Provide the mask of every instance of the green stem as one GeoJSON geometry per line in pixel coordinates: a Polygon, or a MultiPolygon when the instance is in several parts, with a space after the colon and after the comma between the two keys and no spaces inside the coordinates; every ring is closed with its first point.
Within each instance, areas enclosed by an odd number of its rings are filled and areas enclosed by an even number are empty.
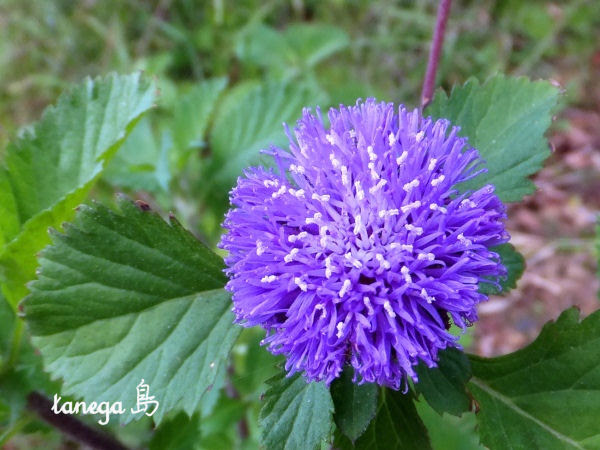
{"type": "Polygon", "coordinates": [[[18,360],[24,329],[24,321],[17,317],[15,320],[15,325],[9,356],[7,363],[6,368],[10,368],[14,366],[18,360]]]}
{"type": "Polygon", "coordinates": [[[6,431],[0,435],[0,448],[4,448],[4,446],[8,443],[11,438],[27,425],[32,420],[27,414],[18,420],[10,427],[6,431]]]}

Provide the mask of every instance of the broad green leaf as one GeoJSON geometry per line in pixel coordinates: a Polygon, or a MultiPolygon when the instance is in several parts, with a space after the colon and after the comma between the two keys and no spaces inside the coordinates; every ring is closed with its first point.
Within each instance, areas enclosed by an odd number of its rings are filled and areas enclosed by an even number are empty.
{"type": "Polygon", "coordinates": [[[516,284],[522,275],[525,269],[525,261],[522,255],[515,249],[513,245],[508,243],[506,244],[502,244],[491,249],[499,254],[502,262],[506,267],[508,274],[506,279],[501,281],[500,283],[502,290],[499,290],[495,287],[487,283],[480,283],[480,292],[490,295],[504,294],[512,289],[516,288],[516,284]]]}
{"type": "Polygon", "coordinates": [[[271,450],[284,449],[288,450],[301,449],[313,449],[320,448],[322,442],[328,438],[332,429],[333,403],[329,391],[323,382],[307,382],[305,378],[299,374],[287,378],[283,372],[268,381],[269,387],[264,397],[264,404],[260,412],[260,424],[262,435],[262,445],[271,450]]]}
{"type": "MultiPolygon", "coordinates": [[[[232,324],[230,295],[221,288],[225,283],[222,260],[197,240],[172,218],[168,224],[142,204],[135,205],[125,199],[120,199],[120,214],[101,206],[81,206],[75,222],[66,228],[65,234],[53,233],[53,244],[42,253],[39,279],[31,284],[31,293],[24,302],[25,317],[36,345],[42,353],[46,370],[65,381],[63,393],[81,397],[87,402],[109,399],[113,402],[122,401],[125,408],[136,407],[136,387],[142,378],[161,405],[152,418],[158,423],[170,409],[183,409],[190,415],[197,409],[227,363],[228,354],[241,328],[232,324]]],[[[126,423],[135,417],[129,413],[117,417],[126,423]]]]}
{"type": "Polygon", "coordinates": [[[112,185],[137,191],[141,190],[155,193],[162,192],[168,192],[171,175],[169,168],[168,155],[172,145],[168,132],[163,133],[159,143],[153,133],[150,121],[146,118],[142,118],[132,131],[124,143],[104,171],[103,178],[112,185]]]}
{"type": "MultiPolygon", "coordinates": [[[[199,148],[205,145],[204,141],[207,128],[211,117],[213,113],[218,99],[225,88],[228,80],[224,78],[217,78],[204,81],[195,85],[187,92],[180,96],[174,108],[172,129],[174,141],[177,147],[185,156],[190,148],[199,148]]],[[[185,158],[179,162],[183,163],[185,158]]]]}
{"type": "Polygon", "coordinates": [[[350,41],[348,35],[339,28],[328,24],[316,23],[307,24],[301,23],[290,25],[280,32],[268,26],[261,24],[254,27],[242,35],[237,44],[236,53],[243,62],[253,64],[264,68],[270,72],[285,78],[304,73],[334,54],[347,47],[350,41]]]}
{"type": "Polygon", "coordinates": [[[439,415],[432,407],[425,402],[421,401],[416,403],[417,410],[427,429],[433,449],[438,450],[484,450],[484,448],[479,442],[479,436],[476,431],[476,416],[473,412],[465,413],[460,417],[453,416],[448,414],[439,415]]]}
{"type": "Polygon", "coordinates": [[[285,38],[289,45],[295,51],[303,65],[308,68],[313,67],[322,61],[347,47],[350,42],[349,36],[340,28],[327,24],[311,23],[313,24],[297,23],[287,27],[285,31],[285,38]]]}
{"type": "Polygon", "coordinates": [[[431,448],[427,431],[417,412],[414,402],[414,396],[411,391],[405,394],[399,391],[395,391],[385,388],[381,388],[377,413],[367,429],[353,446],[351,442],[337,432],[334,448],[347,449],[365,449],[374,450],[379,449],[426,450],[431,448]]]}
{"type": "Polygon", "coordinates": [[[377,412],[378,398],[378,385],[371,383],[366,383],[359,385],[352,381],[353,375],[353,369],[347,365],[340,377],[333,382],[330,389],[335,411],[334,416],[334,420],[339,430],[343,433],[353,442],[363,433],[377,412]]]}
{"type": "Polygon", "coordinates": [[[546,324],[537,339],[531,344],[523,349],[505,356],[489,359],[470,355],[473,377],[467,386],[481,409],[477,415],[482,443],[492,449],[538,448],[549,449],[599,449],[600,443],[600,310],[580,321],[578,309],[572,308],[562,313],[556,321],[546,324]]]}
{"type": "Polygon", "coordinates": [[[465,389],[466,384],[471,375],[470,363],[467,356],[461,351],[454,348],[449,348],[439,353],[438,368],[429,368],[421,362],[416,369],[419,380],[416,384],[417,391],[423,395],[430,406],[440,415],[446,412],[456,416],[460,416],[464,412],[469,410],[471,401],[465,389]]]}
{"type": "Polygon", "coordinates": [[[298,83],[288,84],[281,82],[271,82],[264,84],[248,83],[242,84],[230,91],[221,104],[216,115],[210,141],[211,157],[204,169],[204,182],[206,195],[211,197],[219,209],[227,206],[227,193],[246,167],[257,164],[261,161],[260,150],[269,149],[271,145],[278,145],[287,148],[287,140],[282,124],[287,121],[291,124],[300,117],[304,106],[326,102],[323,95],[306,85],[298,83]]]}
{"type": "Polygon", "coordinates": [[[540,170],[544,161],[549,156],[550,151],[544,135],[551,123],[553,111],[557,105],[559,90],[549,82],[541,81],[532,82],[525,78],[513,78],[497,75],[483,84],[474,79],[469,80],[464,86],[455,87],[448,98],[444,92],[439,91],[425,113],[436,118],[447,118],[453,124],[461,127],[459,135],[469,137],[469,144],[477,149],[486,162],[487,172],[461,185],[463,190],[476,189],[489,183],[496,187],[496,192],[503,201],[510,202],[519,201],[523,196],[534,192],[535,186],[528,177],[540,170]]]}
{"type": "Polygon", "coordinates": [[[0,168],[0,218],[0,233],[5,246],[0,251],[0,278],[3,284],[2,289],[9,303],[14,306],[28,292],[24,284],[33,279],[37,263],[34,255],[50,242],[47,232],[48,227],[59,227],[61,223],[72,218],[74,213],[73,208],[83,201],[104,167],[107,160],[111,158],[141,115],[154,105],[155,93],[154,86],[138,74],[124,76],[114,75],[94,80],[88,79],[60,97],[56,106],[48,107],[39,122],[8,146],[4,163],[4,167],[0,168]],[[17,217],[18,223],[9,217],[17,217]]]}

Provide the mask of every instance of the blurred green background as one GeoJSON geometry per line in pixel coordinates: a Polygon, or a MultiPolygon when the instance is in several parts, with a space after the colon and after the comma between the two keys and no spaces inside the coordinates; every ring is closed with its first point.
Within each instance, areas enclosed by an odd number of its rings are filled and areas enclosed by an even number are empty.
{"type": "MultiPolygon", "coordinates": [[[[309,0],[272,1],[126,0],[41,1],[1,0],[0,7],[0,143],[4,143],[23,126],[39,117],[42,111],[63,89],[87,76],[143,70],[157,79],[161,90],[160,105],[150,119],[143,121],[112,165],[97,196],[112,198],[113,189],[149,193],[163,210],[175,210],[184,222],[213,244],[217,237],[227,191],[243,167],[256,161],[256,152],[270,143],[284,144],[281,121],[295,122],[303,105],[335,105],[370,96],[417,106],[437,2],[309,0]],[[230,132],[243,115],[263,117],[262,127],[233,136],[230,132]],[[245,146],[249,151],[230,163],[231,156],[238,154],[236,146],[245,146]],[[207,144],[207,135],[215,141],[207,144]]],[[[566,102],[577,104],[595,101],[588,93],[598,68],[597,44],[600,40],[600,4],[592,0],[546,1],[454,1],[437,83],[447,89],[473,75],[482,80],[497,72],[556,80],[567,89],[566,102]]]]}
{"type": "MultiPolygon", "coordinates": [[[[163,214],[171,211],[200,238],[213,246],[217,241],[229,189],[244,167],[259,161],[258,151],[272,143],[285,144],[282,122],[294,123],[304,106],[331,106],[369,96],[417,107],[435,15],[437,1],[245,0],[119,0],[0,0],[0,148],[55,100],[61,91],[86,76],[142,70],[156,79],[161,93],[158,107],[138,124],[111,164],[92,196],[109,204],[120,190],[147,202],[163,214]]],[[[446,89],[473,76],[483,80],[496,72],[557,80],[565,89],[565,104],[598,111],[600,58],[600,4],[597,0],[533,1],[508,0],[454,1],[438,76],[438,85],[446,89]]],[[[218,408],[209,420],[176,416],[165,427],[202,428],[203,441],[194,445],[200,448],[256,448],[256,400],[270,371],[257,372],[246,361],[260,360],[265,368],[274,360],[258,346],[259,334],[249,330],[236,347],[231,378],[240,398],[233,399],[224,391],[218,408]],[[250,427],[248,440],[240,438],[240,419],[250,427]]],[[[440,418],[425,405],[419,410],[430,425],[433,443],[440,449],[478,448],[473,414],[461,420],[440,418]]],[[[47,431],[34,437],[17,436],[6,448],[73,448],[77,445],[47,431]]],[[[142,422],[115,431],[123,441],[135,447],[148,445],[150,423],[142,422]]],[[[163,448],[159,433],[155,434],[155,448],[163,448]]]]}

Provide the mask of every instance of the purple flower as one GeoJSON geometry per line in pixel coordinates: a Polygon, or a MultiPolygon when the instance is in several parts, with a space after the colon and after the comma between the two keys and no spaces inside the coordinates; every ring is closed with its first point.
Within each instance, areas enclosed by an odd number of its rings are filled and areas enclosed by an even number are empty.
{"type": "Polygon", "coordinates": [[[435,368],[439,350],[457,345],[457,338],[448,332],[451,321],[463,329],[477,320],[476,304],[488,298],[478,291],[478,282],[497,284],[507,271],[490,247],[509,240],[504,227],[505,209],[490,184],[474,192],[458,193],[456,185],[481,173],[481,158],[446,120],[423,118],[418,110],[411,112],[400,106],[397,114],[393,104],[370,100],[328,111],[330,127],[324,125],[319,109],[316,115],[305,109],[292,135],[288,129],[291,153],[275,148],[270,152],[279,169],[248,168],[231,193],[232,208],[223,223],[228,232],[219,245],[230,252],[226,262],[237,322],[245,326],[260,325],[268,331],[264,342],[272,353],[287,356],[286,371],[304,371],[307,379],[331,381],[340,375],[344,365],[350,362],[361,381],[374,382],[397,389],[406,384],[408,376],[417,379],[414,368],[420,361],[435,368]]]}

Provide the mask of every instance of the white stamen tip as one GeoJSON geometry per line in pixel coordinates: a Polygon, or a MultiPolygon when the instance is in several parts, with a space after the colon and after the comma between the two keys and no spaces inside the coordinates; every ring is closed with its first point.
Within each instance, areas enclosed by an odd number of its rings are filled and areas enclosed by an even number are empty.
{"type": "Polygon", "coordinates": [[[401,207],[402,212],[405,213],[406,213],[421,206],[421,201],[417,200],[415,201],[410,203],[406,205],[401,207]]]}
{"type": "Polygon", "coordinates": [[[404,190],[404,191],[408,192],[414,188],[419,186],[420,182],[418,179],[414,179],[414,180],[408,183],[404,184],[403,188],[404,190]]]}
{"type": "Polygon", "coordinates": [[[370,171],[371,178],[374,180],[378,180],[381,178],[375,169],[375,165],[373,162],[369,162],[368,165],[368,167],[370,171]]]}
{"type": "Polygon", "coordinates": [[[354,184],[356,192],[356,197],[359,202],[365,198],[365,194],[363,188],[362,190],[361,182],[358,180],[356,180],[354,184]]]}
{"type": "Polygon", "coordinates": [[[328,255],[325,259],[325,268],[326,266],[325,275],[328,280],[331,276],[333,267],[331,261],[331,257],[329,256],[328,255]]]}
{"type": "Polygon", "coordinates": [[[391,147],[392,146],[397,142],[396,137],[393,133],[390,133],[388,137],[389,146],[391,147]]]}
{"type": "Polygon", "coordinates": [[[427,303],[431,304],[432,302],[436,300],[435,297],[428,295],[428,294],[425,288],[422,288],[420,294],[421,297],[427,301],[427,303]]]}
{"type": "Polygon", "coordinates": [[[374,315],[374,310],[371,303],[369,298],[365,296],[364,298],[363,296],[363,302],[367,308],[368,314],[369,315],[374,315]]]}
{"type": "Polygon", "coordinates": [[[306,283],[299,277],[295,277],[294,279],[294,283],[304,292],[306,292],[308,287],[306,283]]]}
{"type": "Polygon", "coordinates": [[[265,180],[263,183],[264,186],[267,187],[277,187],[279,184],[278,180],[265,180]]]}
{"type": "Polygon", "coordinates": [[[332,145],[334,145],[334,137],[330,134],[326,134],[325,137],[328,142],[332,145]]]}
{"type": "Polygon", "coordinates": [[[292,261],[297,253],[299,252],[299,249],[297,248],[293,248],[290,252],[290,253],[285,256],[284,259],[285,262],[288,263],[292,261]]]}
{"type": "Polygon", "coordinates": [[[281,186],[280,189],[272,194],[272,198],[276,198],[284,194],[287,190],[286,186],[281,186]]]}
{"type": "Polygon", "coordinates": [[[438,160],[436,158],[432,158],[429,163],[428,167],[428,171],[433,171],[436,165],[438,160]]]}
{"type": "Polygon", "coordinates": [[[445,174],[444,176],[443,174],[436,178],[431,181],[431,185],[435,187],[436,186],[443,182],[445,179],[445,174]]]}
{"type": "Polygon", "coordinates": [[[377,159],[377,155],[375,154],[372,146],[368,146],[367,149],[367,151],[370,161],[374,161],[377,159]]]}
{"type": "Polygon", "coordinates": [[[345,279],[347,280],[344,280],[343,284],[339,292],[339,297],[342,298],[347,293],[350,288],[351,284],[351,282],[349,279],[345,279]]]}
{"type": "Polygon", "coordinates": [[[408,152],[404,150],[400,156],[396,158],[396,163],[399,165],[403,163],[407,158],[408,156],[408,152]]]}
{"type": "Polygon", "coordinates": [[[363,228],[362,220],[362,216],[359,215],[355,217],[355,222],[353,232],[356,235],[358,235],[361,231],[363,228]]]}
{"type": "Polygon", "coordinates": [[[404,228],[408,231],[411,232],[411,231],[415,233],[415,234],[419,236],[423,234],[423,228],[415,226],[411,224],[405,224],[404,228]]]}
{"type": "Polygon", "coordinates": [[[305,223],[308,224],[316,223],[322,219],[322,215],[320,212],[316,212],[311,219],[310,217],[305,219],[305,223]]]}
{"type": "Polygon", "coordinates": [[[463,233],[461,233],[457,236],[457,240],[466,246],[470,246],[472,243],[472,241],[464,236],[463,233]]]}
{"type": "Polygon", "coordinates": [[[265,252],[266,248],[263,243],[259,240],[257,240],[256,243],[256,253],[259,257],[260,256],[265,252]]]}
{"type": "Polygon", "coordinates": [[[476,207],[476,203],[469,199],[463,199],[460,204],[460,206],[461,208],[468,207],[472,208],[476,207]]]}
{"type": "Polygon", "coordinates": [[[336,168],[340,167],[341,164],[339,160],[335,158],[335,156],[332,152],[329,156],[331,162],[333,167],[336,168]]]}
{"type": "Polygon", "coordinates": [[[330,199],[330,195],[327,194],[319,195],[313,192],[312,197],[313,200],[317,200],[323,202],[328,202],[330,199]]]}
{"type": "Polygon", "coordinates": [[[341,179],[343,184],[345,185],[349,185],[350,183],[350,179],[348,173],[348,169],[346,166],[342,165],[340,171],[341,169],[341,179]]]}
{"type": "Polygon", "coordinates": [[[385,310],[391,318],[395,318],[396,316],[396,314],[391,306],[390,302],[387,300],[385,300],[384,304],[384,308],[385,310]]]}
{"type": "Polygon", "coordinates": [[[267,275],[269,276],[264,276],[261,280],[262,283],[270,283],[274,282],[277,278],[277,276],[273,275],[267,275]]]}
{"type": "Polygon", "coordinates": [[[440,206],[435,203],[431,203],[433,204],[430,204],[430,209],[434,211],[438,211],[444,214],[448,213],[447,212],[447,209],[444,207],[440,206]]]}
{"type": "Polygon", "coordinates": [[[387,184],[387,180],[383,179],[382,179],[376,184],[378,185],[372,186],[373,187],[369,188],[369,192],[372,194],[374,194],[380,189],[387,184]]]}
{"type": "Polygon", "coordinates": [[[380,264],[380,266],[387,270],[391,268],[391,266],[390,262],[386,260],[382,254],[376,254],[376,258],[377,260],[380,264]]]}
{"type": "Polygon", "coordinates": [[[336,327],[338,331],[337,332],[336,336],[338,337],[336,338],[340,338],[343,336],[344,324],[343,322],[339,322],[336,327]]]}
{"type": "Polygon", "coordinates": [[[415,138],[417,143],[421,142],[423,139],[425,134],[424,131],[419,131],[421,132],[416,133],[415,138]]]}
{"type": "Polygon", "coordinates": [[[305,172],[305,171],[304,167],[295,164],[291,164],[289,168],[290,171],[297,174],[304,174],[305,172]]]}

